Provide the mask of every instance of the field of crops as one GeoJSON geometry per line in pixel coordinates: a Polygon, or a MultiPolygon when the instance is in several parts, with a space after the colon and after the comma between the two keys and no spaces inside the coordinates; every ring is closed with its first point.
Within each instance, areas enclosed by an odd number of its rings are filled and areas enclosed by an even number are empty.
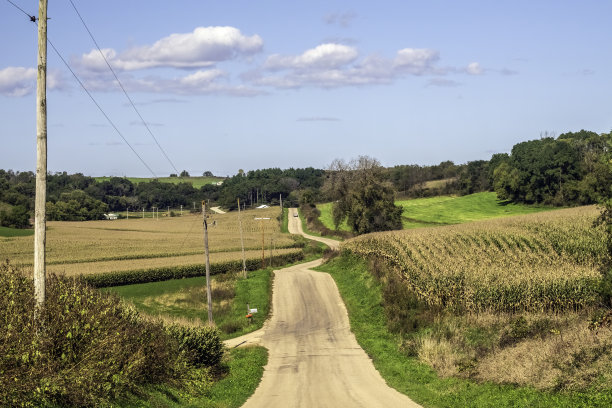
{"type": "MultiPolygon", "coordinates": [[[[185,215],[181,217],[135,218],[107,221],[67,222],[48,222],[47,243],[47,259],[50,270],[70,273],[81,270],[87,273],[117,268],[113,270],[125,270],[164,266],[173,263],[177,265],[190,264],[204,252],[202,215],[185,215]]],[[[295,242],[290,236],[281,233],[277,217],[278,208],[248,210],[242,213],[245,249],[250,250],[253,257],[261,256],[263,226],[267,257],[270,245],[277,250],[294,246],[295,242]],[[269,218],[269,220],[255,220],[254,217],[269,218]]],[[[237,212],[223,214],[212,214],[208,220],[211,258],[221,261],[239,259],[241,250],[239,225],[237,212]]],[[[27,267],[33,264],[33,236],[0,237],[0,260],[8,259],[14,264],[27,267]]]]}
{"type": "Polygon", "coordinates": [[[579,309],[594,302],[597,297],[596,290],[600,277],[597,267],[605,255],[604,232],[591,227],[599,211],[591,206],[449,226],[370,234],[348,240],[341,248],[367,258],[377,258],[402,277],[402,281],[424,302],[431,306],[474,312],[487,311],[550,311],[579,309]]]}

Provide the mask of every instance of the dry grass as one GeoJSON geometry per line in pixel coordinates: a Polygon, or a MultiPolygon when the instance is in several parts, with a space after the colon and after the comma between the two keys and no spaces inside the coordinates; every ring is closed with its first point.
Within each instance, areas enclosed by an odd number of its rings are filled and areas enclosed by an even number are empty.
{"type": "MultiPolygon", "coordinates": [[[[142,219],[134,218],[111,221],[64,222],[48,222],[47,245],[47,261],[51,264],[86,262],[195,255],[203,252],[203,228],[201,215],[186,215],[182,217],[162,217],[158,220],[149,218],[142,219]]],[[[271,237],[277,248],[290,247],[295,243],[288,235],[280,232],[279,223],[276,219],[278,208],[256,210],[247,210],[242,213],[245,249],[260,249],[262,244],[262,225],[264,228],[266,247],[270,245],[271,237]],[[270,217],[270,220],[256,221],[254,217],[270,217]]],[[[209,243],[211,252],[240,251],[240,235],[237,212],[223,214],[213,214],[209,220],[209,243]]],[[[14,264],[33,265],[33,237],[22,237],[0,238],[0,259],[10,259],[14,264]]]]}
{"type": "Polygon", "coordinates": [[[592,386],[603,389],[612,389],[612,330],[608,327],[596,333],[588,329],[584,320],[574,317],[560,330],[554,329],[544,337],[530,338],[508,347],[495,350],[479,362],[476,377],[482,380],[523,385],[530,385],[540,389],[582,390],[592,386]]]}

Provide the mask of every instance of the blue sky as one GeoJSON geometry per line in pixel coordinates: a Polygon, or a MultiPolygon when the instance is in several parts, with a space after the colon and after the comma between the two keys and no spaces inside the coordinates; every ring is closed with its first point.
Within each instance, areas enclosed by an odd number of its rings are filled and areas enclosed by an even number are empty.
{"type": "MultiPolygon", "coordinates": [[[[462,163],[509,151],[515,143],[540,137],[543,132],[555,134],[586,129],[600,133],[612,130],[611,84],[612,1],[307,1],[98,1],[73,1],[149,127],[177,169],[199,175],[208,170],[219,175],[234,175],[237,171],[271,167],[325,167],[334,159],[370,155],[389,167],[398,164],[433,164],[445,160],[462,163]]],[[[53,51],[49,48],[48,131],[49,171],[81,172],[87,175],[152,176],[88,98],[53,51]]],[[[23,171],[35,169],[35,125],[36,27],[6,0],[0,0],[0,138],[0,168],[23,171]]],[[[159,177],[174,172],[111,75],[68,0],[49,1],[49,37],[131,145],[159,177]]],[[[37,14],[37,1],[11,0],[31,14],[37,14]]]]}

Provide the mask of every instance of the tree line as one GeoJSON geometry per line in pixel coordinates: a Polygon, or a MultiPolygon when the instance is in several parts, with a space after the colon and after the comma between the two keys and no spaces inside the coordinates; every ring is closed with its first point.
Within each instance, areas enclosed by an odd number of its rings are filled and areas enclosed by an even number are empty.
{"type": "MultiPolygon", "coordinates": [[[[326,170],[311,168],[286,169],[272,168],[248,171],[239,170],[236,175],[226,178],[220,186],[209,184],[196,189],[189,182],[163,183],[155,180],[133,184],[128,178],[115,177],[102,181],[80,174],[57,173],[48,175],[48,220],[81,220],[102,219],[105,212],[186,206],[199,208],[194,204],[206,199],[229,209],[236,209],[238,197],[242,205],[253,207],[262,204],[276,205],[282,199],[286,205],[313,204],[320,202],[338,201],[334,215],[337,220],[348,219],[349,214],[357,214],[355,203],[348,203],[360,194],[371,209],[395,196],[418,197],[451,194],[463,195],[486,191],[495,191],[499,199],[519,203],[565,206],[591,204],[601,201],[612,184],[612,175],[606,158],[610,151],[611,135],[583,130],[561,134],[558,138],[547,137],[515,144],[510,153],[495,154],[488,160],[477,160],[462,164],[445,161],[431,166],[405,165],[384,168],[374,159],[364,156],[347,163],[337,159],[326,170]],[[366,185],[374,186],[366,192],[366,185]]],[[[35,173],[0,170],[0,225],[15,227],[27,227],[33,210],[35,183],[35,173]]],[[[397,220],[380,222],[397,226],[397,220]]],[[[369,230],[362,227],[356,227],[355,232],[369,230]]],[[[351,219],[354,226],[359,221],[351,219]]]]}

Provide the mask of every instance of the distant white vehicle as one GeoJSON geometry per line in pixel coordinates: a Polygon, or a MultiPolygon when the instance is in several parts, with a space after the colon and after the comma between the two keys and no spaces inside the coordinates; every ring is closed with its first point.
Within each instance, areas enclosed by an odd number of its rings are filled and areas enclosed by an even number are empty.
{"type": "Polygon", "coordinates": [[[295,217],[299,217],[299,215],[296,211],[293,215],[295,217]]]}
{"type": "Polygon", "coordinates": [[[255,208],[260,209],[269,208],[269,206],[264,204],[261,205],[255,208]]]}
{"type": "Polygon", "coordinates": [[[118,215],[113,213],[108,213],[110,214],[104,214],[105,219],[110,220],[116,220],[118,219],[118,215]]]}

